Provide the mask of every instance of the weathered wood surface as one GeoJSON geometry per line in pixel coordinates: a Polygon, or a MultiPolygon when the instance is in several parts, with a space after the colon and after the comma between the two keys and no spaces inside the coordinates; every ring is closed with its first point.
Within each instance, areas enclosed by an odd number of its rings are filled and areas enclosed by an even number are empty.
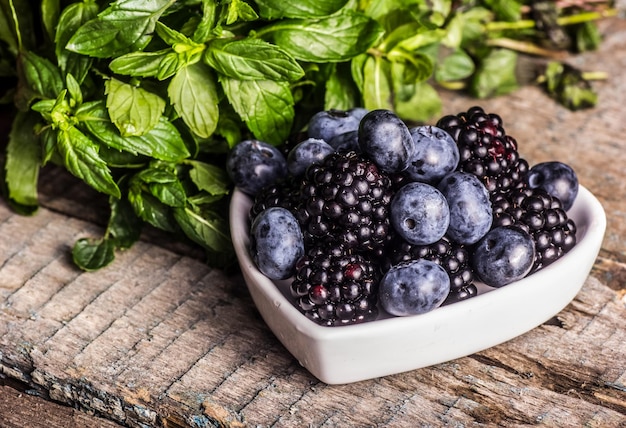
{"type": "Polygon", "coordinates": [[[61,404],[53,403],[17,390],[8,386],[0,386],[0,427],[5,428],[49,428],[53,427],[74,428],[119,428],[120,425],[107,419],[99,418],[61,404]]]}
{"type": "MultiPolygon", "coordinates": [[[[518,139],[523,156],[532,163],[559,158],[577,169],[581,183],[599,197],[608,215],[608,228],[599,259],[578,297],[551,321],[511,341],[473,355],[420,370],[347,385],[331,386],[318,382],[280,345],[258,316],[240,277],[209,269],[195,253],[184,246],[172,247],[158,235],[149,235],[130,250],[120,254],[113,265],[96,273],[83,273],[72,267],[68,250],[77,237],[101,234],[101,220],[75,202],[75,194],[85,194],[85,203],[93,203],[93,196],[69,179],[52,171],[44,182],[43,209],[33,218],[20,217],[0,203],[0,378],[19,382],[32,393],[131,427],[160,427],[257,426],[264,427],[323,426],[327,427],[368,426],[403,427],[428,426],[555,426],[626,427],[626,182],[623,169],[626,162],[626,115],[623,104],[626,97],[626,21],[617,19],[605,22],[603,50],[575,59],[582,68],[607,71],[612,79],[597,83],[601,98],[597,110],[572,113],[556,105],[535,88],[524,88],[515,94],[481,103],[488,110],[502,114],[507,131],[518,139]],[[59,187],[73,191],[71,199],[59,196],[59,187]]],[[[445,112],[455,114],[476,102],[452,93],[446,97],[445,112]]],[[[0,426],[16,427],[15,420],[0,403],[0,426]]],[[[19,403],[18,397],[3,394],[1,399],[19,403]]],[[[40,426],[38,421],[24,421],[23,426],[40,426]]],[[[74,415],[75,427],[82,422],[74,415]]]]}

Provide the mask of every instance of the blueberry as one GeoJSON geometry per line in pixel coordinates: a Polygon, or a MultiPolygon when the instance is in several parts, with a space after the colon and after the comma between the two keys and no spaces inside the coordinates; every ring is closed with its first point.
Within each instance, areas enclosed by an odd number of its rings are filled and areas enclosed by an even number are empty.
{"type": "Polygon", "coordinates": [[[381,305],[388,313],[398,316],[404,316],[421,314],[432,310],[440,306],[446,298],[450,290],[450,279],[445,270],[435,262],[424,259],[418,259],[400,263],[394,266],[384,275],[379,286],[379,300],[381,305]]]}
{"type": "Polygon", "coordinates": [[[238,188],[249,195],[254,196],[263,188],[275,182],[286,175],[287,171],[287,162],[285,156],[275,147],[267,143],[257,140],[244,140],[236,145],[231,151],[226,162],[226,169],[231,179],[238,188]]]}
{"type": "Polygon", "coordinates": [[[530,188],[540,188],[560,200],[565,211],[569,210],[577,197],[579,184],[575,171],[568,165],[564,163],[556,161],[545,162],[534,165],[529,171],[527,177],[527,181],[530,188]]]}
{"type": "Polygon", "coordinates": [[[357,131],[361,118],[361,112],[355,112],[332,109],[320,111],[313,115],[309,121],[307,131],[308,138],[322,139],[327,142],[337,135],[352,131],[357,131]]]}
{"type": "Polygon", "coordinates": [[[360,152],[360,148],[358,142],[358,131],[350,131],[345,133],[339,134],[333,137],[328,143],[335,151],[340,152],[346,152],[351,151],[360,152]]]}
{"type": "Polygon", "coordinates": [[[487,189],[475,175],[458,171],[447,174],[440,182],[437,187],[447,200],[450,211],[450,223],[447,233],[452,239],[462,244],[474,244],[490,230],[493,221],[492,208],[487,189]]]}
{"type": "Polygon", "coordinates": [[[347,113],[355,118],[360,122],[360,121],[369,111],[368,109],[360,107],[356,107],[351,109],[347,110],[347,113]]]}
{"type": "Polygon", "coordinates": [[[455,170],[459,162],[460,155],[458,147],[455,141],[446,131],[434,126],[420,126],[409,129],[415,144],[415,150],[411,159],[410,164],[405,173],[415,181],[425,182],[436,185],[445,175],[455,170]]]}
{"type": "Polygon", "coordinates": [[[287,159],[288,170],[292,175],[297,176],[303,174],[308,166],[321,163],[326,156],[334,152],[334,149],[322,139],[309,138],[297,144],[297,145],[290,150],[287,159]]]}
{"type": "Polygon", "coordinates": [[[411,182],[400,188],[393,197],[390,207],[390,219],[395,231],[408,242],[417,245],[426,245],[434,243],[443,237],[447,230],[450,222],[450,214],[447,201],[441,192],[429,184],[417,182],[411,182]]]}
{"type": "Polygon", "coordinates": [[[368,155],[384,172],[396,173],[405,170],[408,166],[415,149],[415,143],[407,126],[396,114],[388,110],[379,109],[370,111],[362,118],[359,128],[358,141],[362,152],[368,155]]]}
{"type": "Polygon", "coordinates": [[[514,226],[500,226],[493,229],[488,233],[476,244],[472,257],[471,262],[476,274],[484,284],[494,287],[500,287],[523,278],[531,271],[535,257],[535,249],[534,242],[530,234],[521,229],[514,226]]]}
{"type": "Polygon", "coordinates": [[[251,226],[251,255],[258,269],[265,275],[271,279],[286,279],[294,273],[296,263],[304,254],[304,239],[298,222],[290,211],[281,207],[273,207],[264,210],[255,218],[251,226]]]}

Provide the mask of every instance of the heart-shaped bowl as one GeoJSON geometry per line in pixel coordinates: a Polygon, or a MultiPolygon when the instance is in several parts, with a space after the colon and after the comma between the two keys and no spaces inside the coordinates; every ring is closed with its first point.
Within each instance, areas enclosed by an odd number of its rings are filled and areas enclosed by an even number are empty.
{"type": "Polygon", "coordinates": [[[343,384],[412,370],[459,358],[499,344],[518,336],[540,325],[561,311],[577,294],[586,280],[600,250],[606,227],[606,216],[601,204],[589,190],[580,185],[577,198],[567,214],[577,225],[577,245],[559,260],[523,279],[497,289],[478,284],[479,294],[467,300],[440,307],[424,314],[405,317],[394,317],[382,314],[376,320],[353,325],[334,327],[321,326],[306,318],[297,308],[289,290],[290,280],[272,281],[256,268],[249,251],[249,211],[253,201],[237,188],[233,193],[230,208],[231,235],[242,274],[255,304],[265,322],[288,351],[308,370],[321,381],[330,384],[343,384]]]}

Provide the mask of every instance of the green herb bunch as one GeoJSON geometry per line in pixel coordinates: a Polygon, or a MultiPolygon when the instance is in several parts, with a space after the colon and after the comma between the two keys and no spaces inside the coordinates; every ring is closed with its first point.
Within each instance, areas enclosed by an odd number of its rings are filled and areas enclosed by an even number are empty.
{"type": "Polygon", "coordinates": [[[38,1],[0,0],[0,101],[11,108],[12,124],[3,157],[5,196],[14,209],[25,214],[35,213],[38,206],[37,182],[41,168],[48,164],[58,165],[110,199],[110,217],[103,237],[79,239],[72,250],[75,263],[84,270],[97,270],[114,260],[116,250],[128,248],[138,240],[145,223],[203,246],[212,265],[222,267],[233,260],[226,212],[232,187],[224,168],[227,151],[244,138],[255,138],[278,146],[305,125],[311,114],[322,109],[347,109],[357,106],[392,109],[407,121],[426,122],[441,112],[440,89],[462,89],[479,98],[507,93],[518,87],[518,52],[551,59],[536,70],[533,79],[543,83],[551,96],[574,109],[595,104],[594,95],[583,74],[552,60],[562,51],[594,49],[601,41],[594,21],[616,13],[609,2],[577,2],[575,6],[550,2],[421,0],[197,0],[38,1]]]}

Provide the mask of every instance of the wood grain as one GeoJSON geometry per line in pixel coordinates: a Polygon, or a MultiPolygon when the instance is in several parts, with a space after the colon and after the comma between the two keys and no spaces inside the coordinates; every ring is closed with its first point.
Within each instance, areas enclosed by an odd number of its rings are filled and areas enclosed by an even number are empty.
{"type": "MultiPolygon", "coordinates": [[[[136,246],[119,254],[114,264],[96,273],[79,272],[70,261],[69,248],[77,238],[102,234],[102,217],[58,192],[59,187],[83,196],[83,203],[102,203],[72,178],[56,170],[46,171],[42,208],[34,217],[21,217],[0,203],[0,378],[20,383],[37,395],[69,406],[55,412],[67,415],[68,426],[98,426],[82,416],[96,415],[127,427],[353,427],[477,426],[626,427],[626,182],[624,178],[626,118],[622,104],[626,96],[626,23],[616,18],[604,26],[605,41],[601,52],[585,54],[575,61],[584,68],[607,70],[612,80],[596,83],[601,96],[598,109],[572,113],[556,105],[535,88],[524,88],[511,95],[483,102],[486,109],[502,114],[507,131],[518,139],[521,152],[531,163],[554,159],[566,161],[578,171],[581,182],[599,197],[608,215],[608,227],[600,257],[578,296],[552,320],[511,341],[467,357],[415,371],[347,385],[328,386],[313,378],[279,343],[257,314],[240,276],[207,267],[193,247],[171,243],[161,235],[149,233],[136,246]]],[[[24,426],[41,427],[38,414],[27,412],[36,397],[0,387],[0,426],[16,427],[23,414],[24,426]],[[20,397],[26,403],[10,415],[4,403],[13,403],[20,397]]],[[[445,94],[445,112],[456,113],[477,102],[455,94],[445,94]]]]}
{"type": "Polygon", "coordinates": [[[70,428],[120,428],[120,425],[109,420],[98,417],[76,409],[49,401],[45,401],[36,395],[32,395],[28,392],[21,392],[9,386],[0,386],[0,426],[4,428],[53,428],[57,427],[70,428]]]}

